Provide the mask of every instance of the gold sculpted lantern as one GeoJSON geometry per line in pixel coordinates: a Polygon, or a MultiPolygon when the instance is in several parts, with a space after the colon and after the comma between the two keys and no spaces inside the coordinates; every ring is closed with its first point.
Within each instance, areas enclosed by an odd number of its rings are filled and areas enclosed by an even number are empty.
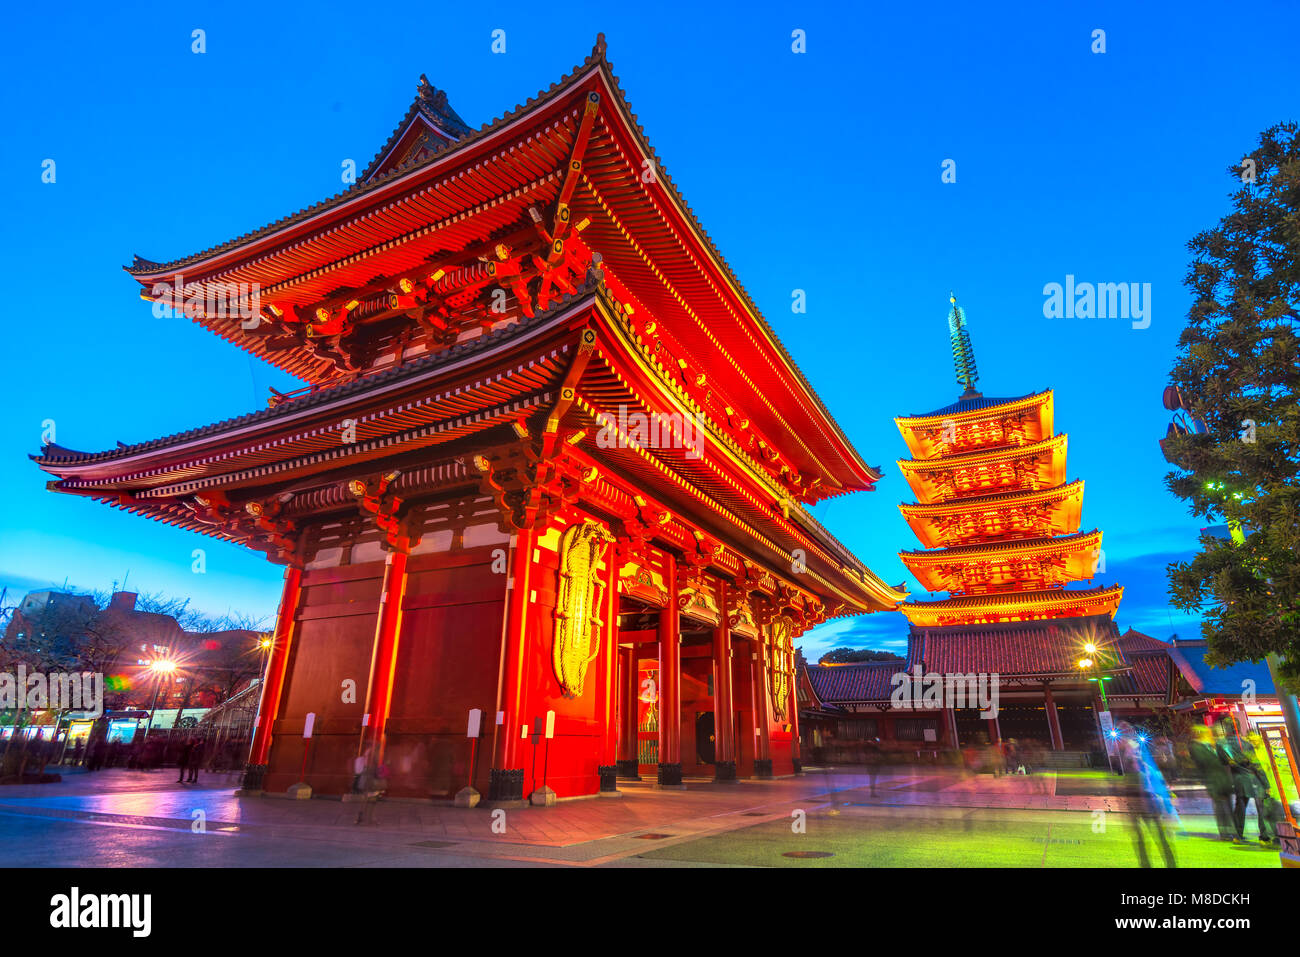
{"type": "Polygon", "coordinates": [[[585,522],[571,527],[562,536],[559,552],[559,585],[556,608],[553,647],[553,668],[566,697],[577,698],[583,693],[587,668],[600,653],[603,622],[601,612],[604,584],[598,576],[598,566],[612,537],[596,523],[585,522]]]}
{"type": "Polygon", "coordinates": [[[770,680],[773,710],[777,719],[784,719],[786,715],[789,691],[789,676],[786,670],[786,656],[789,645],[790,623],[787,618],[780,618],[772,623],[770,632],[771,642],[770,680]]]}

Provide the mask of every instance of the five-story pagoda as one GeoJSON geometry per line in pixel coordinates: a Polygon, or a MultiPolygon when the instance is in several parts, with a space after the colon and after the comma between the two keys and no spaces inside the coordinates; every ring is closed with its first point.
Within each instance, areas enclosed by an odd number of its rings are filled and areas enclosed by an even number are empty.
{"type": "MultiPolygon", "coordinates": [[[[1089,690],[1078,664],[1089,646],[1102,649],[1094,655],[1101,672],[1123,670],[1123,659],[1114,648],[1114,617],[1124,589],[1117,585],[1072,589],[1066,584],[1094,578],[1101,555],[1101,531],[1081,531],[1082,480],[1066,481],[1067,436],[1054,431],[1052,389],[1013,398],[988,398],[976,389],[978,373],[963,310],[952,296],[949,327],[958,382],[964,390],[956,402],[927,414],[895,418],[913,458],[898,463],[918,501],[899,507],[925,549],[900,552],[900,557],[926,590],[949,597],[902,603],[924,667],[935,671],[997,674],[1009,690],[1034,688],[1030,710],[1048,710],[1047,722],[1022,714],[1003,719],[1032,721],[1020,735],[1049,730],[1053,748],[1064,748],[1061,706],[1053,708],[1052,687],[1089,690]]],[[[1091,744],[1095,730],[1093,718],[1079,713],[1072,733],[1064,736],[1091,744]]],[[[995,737],[1011,733],[995,719],[980,731],[995,737]]]]}

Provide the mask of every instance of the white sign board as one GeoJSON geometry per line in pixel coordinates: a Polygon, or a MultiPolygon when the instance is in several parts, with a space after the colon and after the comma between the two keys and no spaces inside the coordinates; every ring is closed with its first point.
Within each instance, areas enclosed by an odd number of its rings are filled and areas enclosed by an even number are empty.
{"type": "Polygon", "coordinates": [[[1098,717],[1101,728],[1106,750],[1108,755],[1114,755],[1118,743],[1117,739],[1114,735],[1114,724],[1112,714],[1107,710],[1098,712],[1098,717]]]}
{"type": "Polygon", "coordinates": [[[312,736],[316,717],[316,713],[313,712],[306,715],[303,735],[304,739],[310,739],[312,736]]]}
{"type": "Polygon", "coordinates": [[[546,713],[545,737],[551,740],[554,736],[555,713],[553,710],[546,713]]]}
{"type": "Polygon", "coordinates": [[[482,709],[472,709],[469,713],[469,717],[467,731],[467,737],[471,738],[475,738],[479,737],[482,714],[482,709]]]}

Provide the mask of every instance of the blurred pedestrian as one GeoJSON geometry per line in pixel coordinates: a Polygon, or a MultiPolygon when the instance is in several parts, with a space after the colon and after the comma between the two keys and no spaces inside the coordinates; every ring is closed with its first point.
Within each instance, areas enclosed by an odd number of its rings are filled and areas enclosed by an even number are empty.
{"type": "Polygon", "coordinates": [[[1195,726],[1188,748],[1191,760],[1198,776],[1212,802],[1219,839],[1231,840],[1235,833],[1232,807],[1234,788],[1232,773],[1220,749],[1216,748],[1213,732],[1204,724],[1195,726]]]}
{"type": "Polygon", "coordinates": [[[883,754],[879,742],[879,738],[872,738],[865,744],[865,757],[869,779],[871,796],[877,796],[877,780],[880,766],[883,760],[883,754]]]}
{"type": "Polygon", "coordinates": [[[1247,844],[1244,834],[1247,809],[1251,801],[1255,802],[1259,843],[1270,848],[1279,844],[1273,821],[1274,812],[1268,776],[1260,765],[1257,746],[1248,735],[1229,743],[1227,748],[1232,764],[1234,787],[1233,822],[1235,830],[1234,843],[1247,844]]]}
{"type": "Polygon", "coordinates": [[[1175,856],[1167,834],[1167,825],[1177,822],[1177,815],[1162,774],[1150,753],[1145,735],[1134,731],[1126,722],[1121,722],[1122,742],[1127,751],[1128,766],[1134,770],[1137,783],[1137,806],[1134,824],[1134,840],[1140,867],[1151,867],[1146,845],[1146,831],[1159,844],[1166,867],[1176,868],[1175,856]]]}
{"type": "Polygon", "coordinates": [[[185,778],[193,749],[193,745],[189,739],[185,739],[180,746],[177,755],[177,761],[179,772],[177,783],[185,783],[185,778]]]}

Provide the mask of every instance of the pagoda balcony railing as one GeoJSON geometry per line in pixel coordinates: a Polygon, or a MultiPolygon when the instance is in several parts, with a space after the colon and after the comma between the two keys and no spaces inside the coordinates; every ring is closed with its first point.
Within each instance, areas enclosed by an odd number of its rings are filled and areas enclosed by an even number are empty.
{"type": "Polygon", "coordinates": [[[963,597],[1009,595],[1024,592],[1042,591],[1063,588],[1062,583],[1043,579],[1032,579],[1003,582],[996,584],[983,583],[973,584],[966,588],[950,590],[949,594],[953,597],[963,597]]]}
{"type": "Polygon", "coordinates": [[[1035,477],[1018,477],[1008,476],[1005,480],[991,481],[978,484],[945,485],[942,490],[947,492],[946,500],[950,501],[1015,491],[1037,491],[1050,487],[1035,477]]]}

